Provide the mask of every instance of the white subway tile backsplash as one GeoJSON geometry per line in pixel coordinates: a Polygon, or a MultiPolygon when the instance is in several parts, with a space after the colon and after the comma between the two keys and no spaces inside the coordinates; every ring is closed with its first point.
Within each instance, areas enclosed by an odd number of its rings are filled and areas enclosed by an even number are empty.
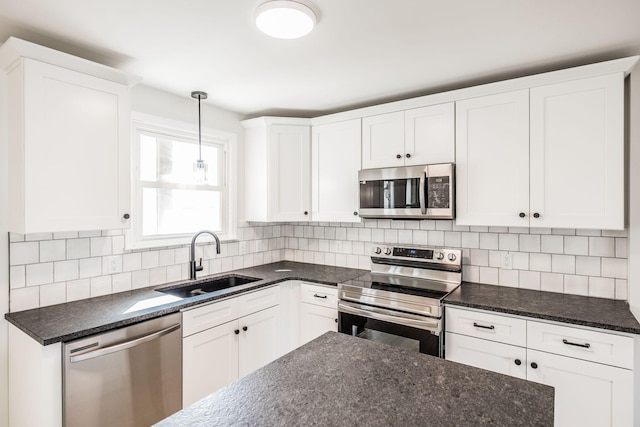
{"type": "Polygon", "coordinates": [[[62,261],[54,262],[54,282],[65,282],[71,280],[75,280],[79,278],[79,264],[78,260],[70,260],[66,261],[62,261]]]}
{"type": "Polygon", "coordinates": [[[102,275],[102,258],[96,257],[94,258],[87,258],[79,260],[79,278],[83,279],[86,278],[96,277],[102,275]]]}
{"type": "Polygon", "coordinates": [[[498,234],[486,233],[480,233],[480,249],[499,250],[499,238],[498,234]]]}
{"type": "MultiPolygon", "coordinates": [[[[139,253],[131,253],[123,255],[123,270],[124,272],[140,270],[142,267],[142,254],[138,252],[139,253]]],[[[183,262],[188,262],[188,258],[183,262]]]]}
{"type": "Polygon", "coordinates": [[[401,244],[408,245],[412,245],[413,243],[413,234],[412,230],[398,230],[398,243],[401,244]]]}
{"type": "Polygon", "coordinates": [[[463,265],[463,271],[462,275],[464,281],[479,283],[480,281],[480,276],[479,271],[480,267],[473,265],[463,265]]]}
{"type": "Polygon", "coordinates": [[[464,248],[479,248],[480,242],[480,234],[477,232],[461,232],[461,246],[464,248]]]}
{"type": "Polygon", "coordinates": [[[556,235],[571,236],[576,234],[576,230],[574,229],[554,229],[556,228],[552,229],[552,234],[556,235]]]}
{"type": "Polygon", "coordinates": [[[90,248],[91,256],[94,257],[110,255],[112,254],[112,239],[109,237],[95,237],[90,239],[90,248]]]}
{"type": "Polygon", "coordinates": [[[70,232],[59,232],[53,233],[53,239],[73,239],[78,238],[78,232],[72,231],[70,232]]]}
{"type": "Polygon", "coordinates": [[[499,269],[499,285],[511,287],[518,287],[519,283],[519,274],[518,270],[511,270],[499,269]]]}
{"type": "Polygon", "coordinates": [[[167,267],[158,267],[150,269],[149,274],[149,284],[152,286],[156,286],[162,284],[167,283],[167,267]]]}
{"type": "Polygon", "coordinates": [[[628,243],[627,238],[616,238],[615,241],[615,254],[616,258],[627,258],[627,251],[628,243]]]}
{"type": "Polygon", "coordinates": [[[602,237],[627,237],[628,234],[626,229],[624,230],[602,230],[601,233],[602,237]]]}
{"type": "Polygon", "coordinates": [[[436,221],[434,220],[422,220],[424,221],[420,221],[420,229],[423,230],[431,231],[432,230],[436,230],[436,221]]]}
{"type": "Polygon", "coordinates": [[[567,236],[564,240],[564,253],[574,255],[589,255],[589,238],[585,236],[567,236]]]}
{"type": "Polygon", "coordinates": [[[520,270],[528,270],[529,268],[529,257],[527,253],[517,252],[511,253],[512,257],[512,268],[520,270]]]}
{"type": "Polygon", "coordinates": [[[65,240],[49,240],[40,242],[39,247],[40,252],[39,257],[39,262],[43,262],[58,261],[66,259],[66,247],[65,240]]]}
{"type": "Polygon", "coordinates": [[[25,274],[26,269],[24,265],[17,266],[10,266],[9,278],[10,284],[10,289],[14,289],[24,287],[26,286],[26,272],[25,274]]]}
{"type": "Polygon", "coordinates": [[[121,273],[112,275],[112,289],[114,293],[128,291],[132,289],[132,273],[129,272],[125,273],[121,273]]]}
{"type": "Polygon", "coordinates": [[[68,239],[66,243],[67,249],[67,259],[74,259],[87,258],[91,256],[90,249],[90,238],[80,238],[78,239],[68,239]]]}
{"type": "Polygon", "coordinates": [[[53,239],[53,233],[31,233],[25,235],[25,241],[36,241],[49,240],[53,239]]]}
{"type": "Polygon", "coordinates": [[[111,294],[112,290],[111,276],[99,276],[101,277],[90,278],[90,289],[91,297],[94,297],[111,294]]]}
{"type": "Polygon", "coordinates": [[[577,229],[576,231],[576,235],[585,236],[589,236],[598,237],[602,235],[602,234],[601,230],[585,229],[577,229]]]}
{"type": "Polygon", "coordinates": [[[552,254],[535,253],[531,253],[529,256],[530,269],[534,271],[547,272],[552,272],[552,254]]]}
{"type": "Polygon", "coordinates": [[[141,270],[133,271],[131,278],[132,289],[137,289],[147,287],[149,286],[150,279],[149,274],[149,269],[144,269],[146,270],[141,270]]]}
{"type": "Polygon", "coordinates": [[[589,277],[589,296],[596,297],[607,298],[611,299],[615,298],[615,280],[611,278],[597,277],[589,277]]]}
{"type": "Polygon", "coordinates": [[[615,299],[620,300],[627,300],[628,298],[628,284],[626,279],[615,279],[615,299]]]}
{"type": "Polygon", "coordinates": [[[39,287],[26,287],[11,290],[10,295],[9,301],[9,305],[10,311],[19,311],[31,309],[36,308],[40,306],[39,295],[39,287]]]}
{"type": "Polygon", "coordinates": [[[57,283],[45,285],[39,287],[40,291],[39,299],[40,307],[43,307],[57,304],[66,303],[66,283],[57,283]]]}
{"type": "Polygon", "coordinates": [[[602,258],[602,264],[601,275],[605,277],[621,279],[627,279],[627,264],[626,259],[612,258],[602,258]]]}
{"type": "MultiPolygon", "coordinates": [[[[367,228],[361,228],[359,229],[358,230],[358,237],[360,241],[368,242],[372,241],[372,233],[371,229],[367,228]]],[[[323,232],[323,236],[324,238],[324,234],[323,232]]]]}
{"type": "Polygon", "coordinates": [[[519,234],[519,250],[523,252],[540,252],[541,246],[541,236],[534,234],[519,234]]]}
{"type": "Polygon", "coordinates": [[[549,292],[564,293],[564,276],[561,274],[542,272],[541,275],[541,290],[549,292]]]}
{"type": "Polygon", "coordinates": [[[499,234],[499,250],[504,251],[518,251],[519,247],[518,240],[518,235],[512,234],[499,234]]]}
{"type": "Polygon", "coordinates": [[[470,250],[470,264],[476,266],[489,266],[489,251],[485,250],[470,250]]]}
{"type": "Polygon", "coordinates": [[[347,231],[347,240],[354,241],[358,240],[359,238],[359,229],[357,228],[348,228],[347,231]]]}
{"type": "Polygon", "coordinates": [[[436,230],[444,231],[448,231],[452,230],[452,221],[436,221],[436,230]]]}
{"type": "Polygon", "coordinates": [[[571,274],[575,274],[576,270],[576,263],[575,256],[569,255],[564,255],[552,254],[552,272],[557,273],[571,274]]]}
{"type": "Polygon", "coordinates": [[[82,238],[98,237],[102,235],[102,232],[99,230],[89,230],[87,231],[79,231],[78,234],[79,237],[82,238]]]}
{"type": "Polygon", "coordinates": [[[384,232],[384,242],[388,244],[397,244],[398,242],[398,230],[394,229],[385,229],[384,232]]]}
{"type": "Polygon", "coordinates": [[[576,274],[588,276],[600,276],[601,272],[601,259],[598,257],[594,257],[576,256],[576,274]]]}
{"type": "Polygon", "coordinates": [[[560,254],[564,253],[564,240],[563,236],[549,235],[541,235],[541,252],[546,253],[556,254],[560,254]]]}
{"type": "Polygon", "coordinates": [[[589,256],[615,257],[615,239],[608,237],[589,237],[589,256]]]}
{"type": "Polygon", "coordinates": [[[540,290],[541,286],[541,273],[533,271],[526,271],[522,270],[524,271],[519,271],[519,280],[520,288],[538,290],[540,290]]]}
{"type": "Polygon", "coordinates": [[[449,247],[457,248],[461,246],[461,232],[457,231],[447,231],[445,232],[444,241],[444,246],[449,247]]]}
{"type": "Polygon", "coordinates": [[[24,242],[25,240],[25,236],[22,234],[10,232],[9,235],[9,241],[10,243],[17,242],[24,242]]]}
{"type": "Polygon", "coordinates": [[[444,246],[444,231],[429,231],[428,234],[428,241],[430,246],[435,246],[440,247],[444,246]]]}
{"type": "Polygon", "coordinates": [[[9,258],[10,262],[10,265],[20,265],[38,263],[39,261],[39,242],[17,242],[11,244],[10,249],[10,254],[9,258]]]}
{"type": "Polygon", "coordinates": [[[32,264],[26,266],[26,287],[53,283],[53,263],[49,262],[48,263],[32,264]]]}
{"type": "Polygon", "coordinates": [[[499,284],[499,269],[490,267],[479,267],[480,277],[480,281],[481,283],[497,285],[499,284]]]}
{"type": "Polygon", "coordinates": [[[420,221],[419,221],[413,220],[415,221],[405,221],[404,228],[407,230],[419,230],[420,228],[420,221]]]}
{"type": "Polygon", "coordinates": [[[568,275],[564,275],[564,289],[565,293],[587,296],[589,295],[589,276],[568,275]]]}
{"type": "Polygon", "coordinates": [[[90,279],[83,279],[79,280],[67,282],[66,288],[67,300],[69,302],[77,300],[89,298],[91,296],[91,292],[90,279]]]}

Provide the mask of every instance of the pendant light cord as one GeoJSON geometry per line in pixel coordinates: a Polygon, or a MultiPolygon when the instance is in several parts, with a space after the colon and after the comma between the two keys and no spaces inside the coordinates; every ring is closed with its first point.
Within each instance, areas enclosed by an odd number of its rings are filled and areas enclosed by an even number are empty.
{"type": "Polygon", "coordinates": [[[199,161],[202,161],[201,148],[201,95],[198,95],[198,116],[199,128],[198,126],[199,132],[199,161]]]}

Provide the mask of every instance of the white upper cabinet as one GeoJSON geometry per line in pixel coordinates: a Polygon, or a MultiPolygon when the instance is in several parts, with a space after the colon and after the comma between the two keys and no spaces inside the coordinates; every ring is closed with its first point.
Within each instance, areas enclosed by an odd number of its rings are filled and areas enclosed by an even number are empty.
{"type": "Polygon", "coordinates": [[[54,232],[127,228],[130,209],[130,91],[127,85],[30,58],[19,56],[12,61],[8,60],[9,52],[25,43],[31,53],[45,50],[43,56],[55,59],[58,54],[66,61],[79,61],[87,71],[87,63],[99,69],[106,67],[43,48],[26,42],[18,43],[13,39],[0,56],[7,70],[9,156],[10,206],[9,230],[19,233],[54,232]]]}
{"type": "Polygon", "coordinates": [[[311,220],[316,221],[341,222],[360,222],[358,214],[359,204],[359,195],[358,174],[361,164],[360,152],[361,142],[361,119],[355,119],[347,121],[313,126],[312,131],[312,213],[311,220]]]}
{"type": "Polygon", "coordinates": [[[555,228],[624,229],[624,116],[623,73],[607,75],[541,86],[535,88],[470,99],[456,102],[457,222],[461,225],[517,226],[555,228]]]}
{"type": "Polygon", "coordinates": [[[262,222],[299,221],[310,221],[311,215],[310,128],[308,120],[300,119],[259,118],[242,122],[245,129],[245,194],[246,220],[262,222]]]}
{"type": "Polygon", "coordinates": [[[454,103],[448,103],[362,118],[363,135],[362,140],[362,169],[453,162],[455,157],[454,152],[454,103]]]}
{"type": "Polygon", "coordinates": [[[624,228],[624,92],[623,73],[601,76],[533,88],[530,92],[531,132],[531,178],[530,213],[540,215],[530,221],[532,225],[549,228],[594,228],[611,230],[624,228]]]}
{"type": "Polygon", "coordinates": [[[528,226],[528,216],[521,218],[519,212],[529,213],[529,95],[528,90],[521,90],[456,102],[456,171],[457,197],[456,224],[469,225],[528,226]]]}

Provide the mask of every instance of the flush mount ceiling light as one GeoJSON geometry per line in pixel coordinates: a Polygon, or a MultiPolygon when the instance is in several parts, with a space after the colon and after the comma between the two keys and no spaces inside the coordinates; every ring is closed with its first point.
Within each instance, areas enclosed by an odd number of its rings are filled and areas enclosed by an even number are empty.
{"type": "Polygon", "coordinates": [[[312,30],[316,23],[316,16],[312,9],[298,2],[287,0],[280,0],[278,1],[270,1],[261,5],[256,9],[255,20],[256,26],[264,33],[272,37],[282,39],[293,39],[303,37],[312,30]]]}

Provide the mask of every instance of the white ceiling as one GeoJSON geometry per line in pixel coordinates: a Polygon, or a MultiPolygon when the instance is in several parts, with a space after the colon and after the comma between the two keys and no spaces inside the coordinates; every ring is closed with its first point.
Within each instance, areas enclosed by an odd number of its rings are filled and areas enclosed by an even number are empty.
{"type": "Polygon", "coordinates": [[[14,36],[106,64],[143,77],[145,84],[187,97],[193,89],[209,92],[209,103],[248,116],[267,114],[284,114],[310,117],[351,108],[571,66],[640,54],[640,0],[298,0],[315,9],[319,24],[308,37],[295,40],[271,39],[257,30],[252,21],[255,8],[265,0],[0,0],[0,42],[14,36]]]}

